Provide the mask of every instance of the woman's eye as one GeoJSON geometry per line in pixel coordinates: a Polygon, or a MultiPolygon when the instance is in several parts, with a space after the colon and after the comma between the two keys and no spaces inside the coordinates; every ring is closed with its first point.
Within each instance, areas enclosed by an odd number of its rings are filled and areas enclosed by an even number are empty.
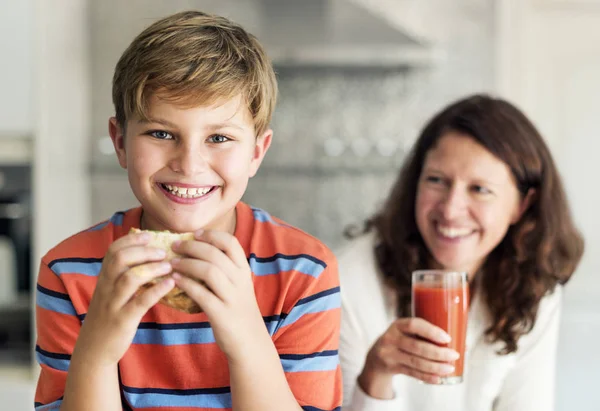
{"type": "Polygon", "coordinates": [[[158,139],[165,140],[171,139],[173,138],[171,134],[165,131],[161,130],[157,130],[149,132],[150,135],[158,139]]]}
{"type": "Polygon", "coordinates": [[[212,143],[222,143],[226,142],[230,140],[228,137],[221,135],[214,135],[210,137],[209,137],[208,141],[212,143]]]}
{"type": "Polygon", "coordinates": [[[492,192],[487,188],[483,186],[477,185],[476,185],[472,187],[472,190],[478,194],[488,194],[492,192]]]}
{"type": "Polygon", "coordinates": [[[441,177],[435,176],[427,176],[424,180],[430,183],[437,184],[443,183],[443,179],[441,177]]]}

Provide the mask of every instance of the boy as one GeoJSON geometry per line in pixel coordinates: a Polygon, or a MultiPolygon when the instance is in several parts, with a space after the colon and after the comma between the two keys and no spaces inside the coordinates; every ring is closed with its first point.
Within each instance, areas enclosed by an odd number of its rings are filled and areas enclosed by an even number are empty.
{"type": "Polygon", "coordinates": [[[271,142],[272,131],[268,128],[277,92],[275,76],[266,55],[255,38],[227,19],[198,12],[184,12],[159,20],[141,33],[124,53],[116,67],[113,82],[113,98],[116,114],[108,123],[120,166],[127,169],[130,185],[142,207],[116,214],[109,220],[63,241],[42,259],[37,289],[37,357],[42,369],[36,392],[36,410],[214,410],[334,410],[341,406],[341,377],[337,353],[339,333],[340,307],[337,267],[333,254],[317,240],[258,209],[254,209],[240,201],[250,177],[254,176],[271,142]],[[150,233],[128,233],[132,229],[194,233],[194,240],[174,242],[172,250],[182,257],[166,262],[164,250],[147,246],[150,233]],[[157,302],[176,285],[201,307],[202,313],[184,313],[157,302]],[[141,285],[162,275],[165,279],[146,289],[141,285]]]}

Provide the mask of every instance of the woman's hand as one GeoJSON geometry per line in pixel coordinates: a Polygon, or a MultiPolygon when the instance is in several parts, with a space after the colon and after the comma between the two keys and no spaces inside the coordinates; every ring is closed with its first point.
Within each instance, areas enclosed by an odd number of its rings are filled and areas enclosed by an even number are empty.
{"type": "Polygon", "coordinates": [[[393,397],[391,381],[393,376],[397,374],[404,374],[428,383],[439,383],[439,377],[455,372],[453,362],[459,358],[459,354],[454,350],[439,346],[450,342],[450,337],[441,329],[421,318],[400,318],[393,322],[383,335],[377,340],[368,353],[364,367],[358,379],[359,386],[370,396],[377,398],[388,399],[393,397]]]}
{"type": "Polygon", "coordinates": [[[172,249],[185,257],[171,261],[173,268],[176,272],[173,276],[178,287],[187,293],[203,310],[207,314],[217,343],[230,361],[243,358],[242,349],[244,353],[256,351],[267,341],[271,341],[267,331],[256,300],[251,271],[244,250],[235,237],[225,232],[199,230],[195,235],[196,241],[175,242],[172,249]]]}
{"type": "Polygon", "coordinates": [[[114,242],[109,248],[103,260],[102,267],[94,293],[74,350],[74,357],[84,355],[86,363],[103,367],[116,365],[123,356],[130,345],[143,315],[175,286],[172,278],[167,278],[149,288],[138,293],[141,286],[154,278],[168,274],[172,269],[170,263],[161,261],[166,257],[165,251],[157,248],[147,247],[150,237],[148,233],[126,235],[114,242]],[[137,273],[132,272],[132,267],[136,267],[137,273]],[[138,274],[143,270],[143,275],[138,274]]]}

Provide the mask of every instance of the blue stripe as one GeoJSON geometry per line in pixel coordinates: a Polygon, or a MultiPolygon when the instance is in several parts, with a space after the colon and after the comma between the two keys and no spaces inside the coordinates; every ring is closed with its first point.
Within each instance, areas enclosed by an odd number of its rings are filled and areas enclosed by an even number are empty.
{"type": "Polygon", "coordinates": [[[317,278],[324,270],[326,266],[322,261],[307,255],[288,256],[281,254],[268,258],[260,258],[252,254],[249,259],[249,264],[253,273],[258,276],[270,275],[293,270],[317,278]]]}
{"type": "Polygon", "coordinates": [[[334,293],[324,293],[318,298],[311,299],[311,297],[304,299],[306,302],[298,303],[280,324],[278,328],[284,327],[292,324],[306,314],[316,313],[335,309],[341,307],[341,299],[339,290],[339,286],[334,293]]]}
{"type": "Polygon", "coordinates": [[[280,224],[274,221],[270,214],[263,210],[258,208],[252,207],[253,217],[254,215],[255,221],[256,220],[263,223],[270,223],[277,226],[282,226],[282,224],[280,224]]]}
{"type": "Polygon", "coordinates": [[[124,214],[124,212],[117,212],[108,220],[100,223],[87,230],[90,231],[96,231],[100,230],[105,227],[110,223],[111,223],[116,226],[122,226],[123,222],[124,214]]]}
{"type": "Polygon", "coordinates": [[[271,337],[274,335],[278,328],[279,323],[281,319],[281,316],[272,316],[270,317],[263,317],[266,327],[271,337]]]}
{"type": "MultiPolygon", "coordinates": [[[[210,327],[202,327],[172,328],[168,327],[146,328],[139,327],[134,337],[132,344],[152,344],[169,346],[174,345],[201,344],[207,344],[215,342],[213,331],[210,327]]],[[[181,324],[173,324],[173,326],[177,326],[181,324]]]]}
{"type": "Polygon", "coordinates": [[[86,259],[82,258],[68,258],[64,259],[58,259],[53,261],[48,265],[56,275],[71,274],[81,274],[89,276],[98,276],[102,266],[102,260],[93,258],[86,259]]]}
{"type": "Polygon", "coordinates": [[[36,300],[37,306],[52,311],[63,314],[72,315],[77,315],[76,311],[68,296],[69,295],[59,293],[46,289],[38,284],[37,287],[36,300]]]}
{"type": "Polygon", "coordinates": [[[328,371],[335,370],[338,366],[339,362],[339,358],[337,350],[330,351],[326,351],[305,355],[292,354],[284,355],[280,355],[281,363],[285,372],[300,372],[323,371],[328,371]]]}
{"type": "Polygon", "coordinates": [[[312,295],[299,300],[296,304],[296,306],[302,305],[312,301],[323,297],[328,295],[335,294],[340,292],[340,286],[329,289],[328,289],[312,295]]]}
{"type": "MultiPolygon", "coordinates": [[[[170,324],[148,323],[140,323],[133,340],[132,344],[145,344],[166,345],[207,344],[215,342],[214,334],[209,322],[196,322],[194,323],[174,323],[170,324]]],[[[262,318],[271,337],[282,327],[292,324],[305,314],[325,311],[341,307],[340,288],[336,287],[299,300],[289,314],[283,313],[262,318]]],[[[86,314],[82,314],[78,317],[83,320],[86,314]]]]}
{"type": "Polygon", "coordinates": [[[62,371],[68,371],[70,363],[70,355],[66,354],[59,354],[47,352],[36,346],[36,357],[39,364],[48,366],[48,367],[62,371]]]}
{"type": "Polygon", "coordinates": [[[104,221],[88,229],[88,231],[97,231],[102,229],[108,225],[108,221],[104,221]]]}
{"type": "MultiPolygon", "coordinates": [[[[137,344],[174,345],[197,344],[207,344],[215,342],[214,335],[209,323],[179,323],[171,324],[141,323],[138,327],[132,343],[137,344]]],[[[286,318],[286,314],[264,317],[263,318],[266,327],[271,337],[275,334],[282,319],[286,318]]],[[[83,321],[85,314],[78,316],[83,321]]]]}
{"type": "Polygon", "coordinates": [[[44,404],[36,402],[35,405],[35,410],[38,411],[55,411],[59,410],[63,400],[62,401],[62,398],[58,400],[48,404],[44,404]]]}
{"type": "Polygon", "coordinates": [[[171,407],[181,407],[214,408],[218,409],[227,408],[232,408],[232,404],[231,395],[229,387],[220,389],[206,389],[184,390],[160,389],[139,389],[127,387],[123,387],[124,394],[126,399],[134,408],[171,407]]]}

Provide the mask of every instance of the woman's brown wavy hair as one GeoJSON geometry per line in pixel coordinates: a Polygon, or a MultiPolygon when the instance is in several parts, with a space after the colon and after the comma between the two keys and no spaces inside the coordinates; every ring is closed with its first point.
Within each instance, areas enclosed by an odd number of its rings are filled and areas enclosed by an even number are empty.
{"type": "Polygon", "coordinates": [[[426,125],[410,153],[382,210],[366,223],[366,230],[375,229],[381,241],[375,251],[380,268],[390,284],[398,291],[398,316],[408,316],[410,311],[411,272],[426,267],[431,258],[415,222],[415,202],[418,183],[426,155],[443,135],[451,131],[468,135],[508,165],[514,177],[518,189],[523,197],[531,190],[535,192],[531,204],[518,222],[510,227],[504,239],[489,255],[478,274],[478,290],[486,301],[493,323],[486,331],[488,342],[502,341],[505,345],[500,354],[516,352],[518,339],[533,328],[541,298],[560,284],[564,284],[569,280],[583,253],[584,243],[572,220],[562,183],[549,150],[536,128],[520,110],[506,101],[484,95],[474,95],[451,104],[440,112],[426,125]]]}

